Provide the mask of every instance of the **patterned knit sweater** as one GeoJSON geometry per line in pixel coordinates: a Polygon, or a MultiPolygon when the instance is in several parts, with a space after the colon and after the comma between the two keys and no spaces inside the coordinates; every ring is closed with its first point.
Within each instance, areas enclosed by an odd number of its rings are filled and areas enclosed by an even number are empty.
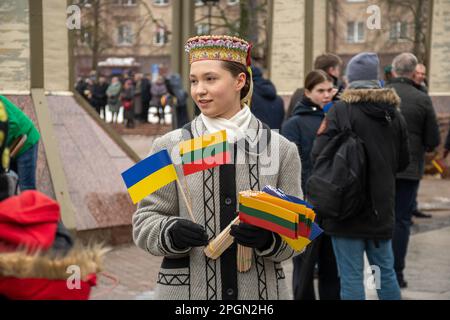
{"type": "MultiPolygon", "coordinates": [[[[195,247],[180,251],[173,246],[168,231],[177,219],[190,219],[187,209],[176,183],[171,183],[152,194],[139,203],[138,208],[133,217],[133,237],[136,245],[153,255],[164,257],[158,277],[155,293],[156,299],[232,300],[239,299],[289,299],[281,262],[298,254],[279,237],[274,236],[271,246],[265,251],[253,250],[252,268],[246,273],[237,272],[237,247],[235,243],[216,260],[209,259],[203,252],[204,247],[195,247]]],[[[166,148],[170,153],[182,185],[187,186],[188,193],[196,222],[204,226],[211,241],[236,217],[238,205],[238,192],[245,190],[260,190],[266,185],[277,186],[287,193],[301,197],[300,179],[301,165],[296,146],[274,131],[271,131],[252,115],[246,138],[231,145],[233,163],[217,167],[183,177],[178,145],[182,140],[191,139],[180,129],[170,132],[155,141],[151,153],[166,148]]],[[[192,120],[190,133],[194,138],[207,133],[201,117],[192,120]]]]}

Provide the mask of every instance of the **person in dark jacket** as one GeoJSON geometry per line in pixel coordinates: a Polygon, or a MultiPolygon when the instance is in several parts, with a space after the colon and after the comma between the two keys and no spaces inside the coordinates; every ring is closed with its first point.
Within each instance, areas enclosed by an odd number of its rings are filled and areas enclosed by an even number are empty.
{"type": "Polygon", "coordinates": [[[177,73],[172,73],[166,81],[166,85],[168,92],[171,96],[176,98],[173,108],[172,117],[172,125],[173,129],[181,128],[189,122],[189,118],[187,110],[188,94],[183,88],[181,80],[181,76],[177,73]]]}
{"type": "Polygon", "coordinates": [[[87,90],[87,84],[85,80],[81,77],[78,77],[75,86],[75,90],[82,96],[87,100],[88,100],[88,98],[85,91],[87,90]]]}
{"type": "Polygon", "coordinates": [[[151,84],[147,76],[144,76],[141,80],[141,89],[142,109],[142,113],[138,115],[138,117],[141,121],[145,123],[148,122],[148,112],[150,105],[151,97],[152,99],[151,92],[151,84]]]}
{"type": "Polygon", "coordinates": [[[125,81],[124,86],[122,90],[120,95],[121,97],[122,106],[124,107],[124,119],[125,127],[128,128],[134,128],[135,124],[134,123],[134,116],[135,118],[133,101],[134,97],[134,88],[133,83],[131,79],[129,79],[125,81]]]}
{"type": "Polygon", "coordinates": [[[326,115],[314,143],[312,153],[313,164],[330,140],[343,130],[344,118],[349,116],[353,132],[364,142],[368,161],[368,196],[371,200],[358,215],[342,220],[324,218],[321,226],[327,234],[331,235],[341,281],[341,299],[365,299],[364,274],[364,253],[365,251],[371,266],[376,266],[375,277],[380,279],[380,283],[376,283],[379,299],[400,299],[400,291],[394,270],[394,260],[391,241],[394,227],[395,189],[395,174],[405,169],[409,162],[409,148],[406,124],[399,110],[400,100],[394,90],[381,88],[378,79],[379,58],[375,53],[363,52],[353,57],[348,64],[346,75],[350,85],[341,96],[341,100],[334,105],[326,115]]]}
{"type": "MultiPolygon", "coordinates": [[[[428,94],[428,89],[426,83],[426,68],[424,64],[420,63],[419,62],[416,66],[414,74],[412,79],[414,82],[416,88],[425,93],[428,94]]],[[[430,218],[433,216],[430,214],[422,212],[418,209],[417,198],[417,194],[416,192],[416,197],[413,203],[412,216],[418,218],[430,218]]],[[[420,183],[418,187],[417,189],[421,188],[420,187],[420,183]]]]}
{"type": "MultiPolygon", "coordinates": [[[[343,83],[339,79],[341,74],[341,70],[343,63],[340,57],[334,54],[330,53],[324,53],[317,57],[314,62],[314,69],[319,69],[325,71],[333,80],[334,87],[335,89],[333,93],[333,101],[339,100],[339,97],[344,88],[343,83]]],[[[286,115],[286,119],[292,116],[293,111],[295,107],[301,100],[304,94],[304,88],[298,88],[293,94],[290,101],[286,115]]]]}
{"type": "Polygon", "coordinates": [[[285,114],[284,107],[284,103],[281,97],[277,95],[275,86],[270,80],[264,79],[261,70],[257,67],[252,66],[253,91],[252,102],[250,109],[253,114],[261,121],[266,124],[272,129],[276,129],[280,130],[285,114]]]}
{"type": "Polygon", "coordinates": [[[401,287],[406,287],[407,283],[404,279],[403,272],[405,265],[405,260],[409,238],[413,205],[424,170],[424,160],[425,152],[432,152],[439,144],[440,140],[439,129],[436,117],[430,97],[425,93],[418,89],[412,79],[414,74],[417,63],[417,59],[412,53],[402,53],[394,58],[393,63],[393,73],[395,78],[391,80],[388,86],[394,89],[401,99],[401,111],[407,123],[410,148],[410,157],[411,161],[408,167],[402,172],[397,175],[396,186],[396,221],[393,242],[393,247],[395,258],[395,267],[398,281],[401,287]]]}
{"type": "MultiPolygon", "coordinates": [[[[323,107],[331,101],[333,92],[333,79],[327,73],[322,70],[315,70],[306,75],[304,89],[305,87],[304,95],[294,110],[292,117],[285,122],[282,128],[282,135],[297,145],[301,161],[302,167],[301,182],[302,190],[305,190],[306,182],[311,173],[312,167],[310,155],[314,140],[317,132],[324,117],[323,107]]],[[[339,300],[340,288],[335,256],[333,250],[330,237],[324,234],[310,245],[303,254],[293,258],[293,292],[295,300],[315,300],[315,296],[313,282],[315,265],[318,264],[318,276],[319,295],[321,300],[339,300]]]]}
{"type": "Polygon", "coordinates": [[[107,103],[107,96],[106,92],[108,88],[108,84],[106,81],[105,77],[101,76],[100,76],[98,81],[95,81],[92,88],[92,92],[91,103],[99,115],[100,117],[103,113],[103,118],[106,119],[105,108],[105,107],[107,103]]]}
{"type": "Polygon", "coordinates": [[[158,123],[165,123],[165,106],[162,105],[161,98],[168,93],[166,83],[166,79],[161,75],[159,75],[154,83],[152,83],[151,87],[152,101],[152,105],[156,107],[157,109],[157,114],[159,119],[158,123]]]}

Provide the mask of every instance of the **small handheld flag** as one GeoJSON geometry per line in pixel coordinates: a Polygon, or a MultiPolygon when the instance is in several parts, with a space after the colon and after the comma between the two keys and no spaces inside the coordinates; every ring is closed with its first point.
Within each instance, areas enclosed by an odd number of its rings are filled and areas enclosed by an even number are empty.
{"type": "Polygon", "coordinates": [[[226,137],[226,131],[222,130],[211,134],[207,134],[190,140],[184,141],[179,144],[180,155],[182,160],[184,175],[188,175],[224,164],[230,163],[230,157],[229,148],[226,137]]]}
{"type": "Polygon", "coordinates": [[[442,175],[444,174],[446,170],[446,166],[443,160],[435,159],[434,158],[431,162],[438,172],[442,175]]]}
{"type": "Polygon", "coordinates": [[[167,150],[164,149],[142,160],[122,173],[122,177],[124,181],[134,205],[135,204],[154,192],[177,179],[177,175],[173,164],[167,150]]]}

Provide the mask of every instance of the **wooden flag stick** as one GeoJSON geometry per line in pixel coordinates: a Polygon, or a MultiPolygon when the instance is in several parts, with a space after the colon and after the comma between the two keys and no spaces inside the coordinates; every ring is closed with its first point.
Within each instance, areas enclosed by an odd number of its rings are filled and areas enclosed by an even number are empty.
{"type": "Polygon", "coordinates": [[[252,261],[252,248],[247,247],[240,245],[238,245],[238,259],[237,257],[238,271],[241,272],[247,272],[251,267],[252,261]]]}
{"type": "Polygon", "coordinates": [[[197,222],[196,221],[193,214],[192,209],[188,201],[182,186],[181,185],[180,180],[179,182],[178,176],[176,180],[181,193],[184,200],[190,216],[193,222],[197,222]]]}
{"type": "Polygon", "coordinates": [[[234,238],[230,234],[231,225],[239,223],[239,217],[236,217],[217,237],[208,244],[204,251],[206,256],[214,260],[218,258],[227,248],[233,244],[234,238]]]}

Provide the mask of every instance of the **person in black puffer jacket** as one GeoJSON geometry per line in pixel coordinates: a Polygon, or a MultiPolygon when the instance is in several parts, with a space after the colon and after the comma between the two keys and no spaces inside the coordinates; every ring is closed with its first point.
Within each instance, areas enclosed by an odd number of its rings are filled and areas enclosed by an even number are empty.
{"type": "Polygon", "coordinates": [[[400,292],[393,266],[394,260],[391,241],[394,227],[395,189],[395,174],[405,169],[409,162],[409,145],[406,124],[399,110],[400,99],[393,89],[381,89],[378,79],[379,60],[377,54],[364,52],[352,57],[347,68],[347,78],[350,84],[341,97],[341,101],[336,103],[327,114],[315,140],[312,152],[313,163],[330,140],[343,130],[344,117],[348,115],[346,106],[351,110],[350,122],[354,133],[364,142],[368,161],[368,198],[367,207],[356,216],[344,220],[324,219],[322,226],[326,233],[331,235],[341,281],[341,299],[365,299],[364,278],[364,252],[366,252],[370,265],[375,267],[375,279],[379,274],[381,283],[376,283],[379,299],[400,299],[400,292]]]}
{"type": "MultiPolygon", "coordinates": [[[[312,165],[310,156],[313,144],[317,132],[324,117],[324,106],[330,102],[333,96],[333,81],[332,77],[322,70],[314,70],[307,75],[305,79],[305,89],[303,97],[294,108],[292,117],[285,122],[282,128],[282,135],[296,144],[300,155],[302,167],[301,182],[302,190],[305,190],[306,182],[311,173],[312,165]]],[[[340,291],[339,280],[335,258],[331,242],[331,238],[327,235],[323,234],[310,245],[303,254],[293,258],[293,292],[295,300],[316,300],[313,283],[315,265],[318,264],[319,278],[318,284],[319,288],[319,295],[321,300],[338,300],[340,291]]],[[[315,221],[321,225],[320,220],[315,221]]]]}

